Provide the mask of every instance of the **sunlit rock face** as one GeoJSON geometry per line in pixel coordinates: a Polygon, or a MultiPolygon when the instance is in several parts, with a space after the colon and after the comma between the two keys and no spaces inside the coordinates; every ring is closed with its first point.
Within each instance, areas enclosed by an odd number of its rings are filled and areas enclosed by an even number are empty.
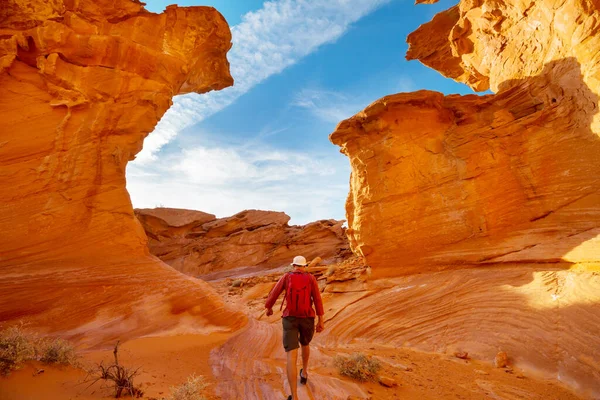
{"type": "Polygon", "coordinates": [[[345,221],[327,220],[318,221],[302,226],[291,226],[287,224],[291,218],[282,212],[247,210],[230,217],[216,219],[214,215],[192,210],[161,208],[154,209],[136,209],[135,213],[145,230],[149,239],[148,244],[151,252],[176,269],[192,276],[207,275],[207,278],[227,275],[225,271],[247,267],[261,270],[289,265],[294,256],[303,255],[309,260],[319,256],[325,264],[341,261],[351,254],[342,224],[345,221]]]}
{"type": "Polygon", "coordinates": [[[600,259],[600,247],[595,239],[600,233],[600,188],[597,177],[600,171],[598,106],[600,46],[598,10],[585,1],[571,1],[558,8],[546,3],[534,3],[526,10],[515,5],[498,2],[463,2],[409,36],[410,55],[477,89],[487,89],[489,83],[498,94],[485,96],[444,96],[439,93],[424,91],[391,95],[377,101],[352,118],[339,124],[331,139],[349,158],[352,166],[351,191],[347,202],[348,234],[352,248],[375,267],[390,267],[401,273],[436,269],[458,264],[482,264],[504,262],[592,262],[600,259]],[[493,14],[497,24],[489,27],[483,23],[493,14]],[[449,13],[457,22],[449,25],[449,13]]]}
{"type": "Polygon", "coordinates": [[[116,332],[124,329],[146,331],[172,327],[175,323],[172,315],[191,312],[206,322],[225,323],[226,317],[216,316],[215,310],[222,309],[220,301],[203,287],[182,276],[149,255],[144,232],[135,217],[125,185],[125,166],[141,149],[143,140],[170,106],[173,95],[222,89],[233,84],[225,54],[231,46],[231,35],[226,21],[215,9],[206,7],[179,8],[172,5],[161,15],[146,12],[139,1],[117,0],[76,1],[8,0],[0,8],[0,175],[2,186],[0,193],[0,321],[27,318],[48,328],[77,334],[79,326],[116,332]],[[144,327],[149,314],[165,316],[144,327]]]}
{"type": "Polygon", "coordinates": [[[430,351],[450,352],[457,348],[474,351],[477,357],[493,360],[495,352],[506,348],[517,365],[536,370],[563,381],[590,396],[600,396],[600,365],[590,360],[600,358],[600,309],[598,269],[600,262],[600,113],[600,15],[597,1],[504,2],[500,1],[465,1],[438,16],[409,36],[408,59],[417,59],[445,75],[478,90],[492,89],[496,95],[463,96],[424,91],[386,96],[353,117],[340,123],[330,138],[348,157],[352,166],[351,187],[346,206],[350,247],[373,268],[373,276],[399,276],[386,296],[356,303],[335,322],[335,340],[350,341],[347,329],[369,316],[371,322],[352,332],[352,338],[418,347],[430,351]],[[379,311],[368,305],[377,303],[379,311]]]}

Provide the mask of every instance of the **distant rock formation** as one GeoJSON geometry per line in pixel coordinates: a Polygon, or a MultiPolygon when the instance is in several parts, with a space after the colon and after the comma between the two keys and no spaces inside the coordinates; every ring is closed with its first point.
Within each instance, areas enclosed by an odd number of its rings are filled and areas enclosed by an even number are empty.
{"type": "Polygon", "coordinates": [[[136,209],[135,213],[144,228],[149,239],[148,244],[151,252],[176,269],[192,276],[205,275],[243,267],[258,267],[266,269],[288,265],[295,255],[303,255],[309,260],[319,255],[324,263],[341,261],[351,254],[342,224],[345,221],[323,220],[300,226],[288,226],[290,217],[281,212],[247,210],[230,217],[218,219],[213,215],[191,210],[164,208],[136,209]]]}
{"type": "Polygon", "coordinates": [[[209,329],[211,323],[221,328],[238,325],[245,320],[241,315],[225,310],[221,301],[206,285],[183,276],[149,255],[144,232],[134,215],[125,184],[125,167],[141,149],[143,140],[170,106],[174,95],[191,92],[203,93],[233,85],[226,54],[231,46],[231,35],[225,19],[213,8],[169,6],[163,14],[148,13],[138,0],[52,0],[6,0],[0,8],[0,174],[2,185],[0,192],[0,321],[28,320],[34,326],[76,337],[84,333],[86,338],[113,337],[124,332],[133,335],[174,328],[186,316],[193,316],[185,323],[209,329]]]}

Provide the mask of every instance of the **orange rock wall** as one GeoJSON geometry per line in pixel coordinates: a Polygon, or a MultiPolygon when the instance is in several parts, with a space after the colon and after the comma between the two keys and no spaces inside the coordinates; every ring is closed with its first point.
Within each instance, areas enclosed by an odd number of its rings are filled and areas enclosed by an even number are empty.
{"type": "Polygon", "coordinates": [[[507,351],[515,365],[560,380],[593,399],[600,396],[600,366],[594,360],[599,358],[600,293],[600,157],[600,14],[598,2],[581,0],[525,2],[481,0],[464,0],[408,36],[410,47],[407,55],[476,90],[492,89],[497,94],[460,96],[424,91],[386,96],[353,117],[340,123],[330,138],[349,158],[352,170],[351,187],[346,206],[350,247],[372,267],[374,277],[391,277],[388,289],[358,301],[337,316],[329,336],[333,342],[350,343],[357,341],[415,347],[437,352],[467,351],[476,358],[491,361],[498,350],[507,351]]]}
{"type": "Polygon", "coordinates": [[[596,236],[600,235],[600,197],[597,176],[600,171],[598,109],[600,42],[598,12],[587,1],[570,2],[567,8],[533,4],[527,13],[516,5],[489,2],[463,2],[409,36],[410,49],[408,54],[477,89],[486,89],[489,81],[498,94],[486,96],[448,96],[426,91],[388,96],[377,101],[352,118],[339,124],[331,139],[350,159],[352,168],[351,191],[347,202],[348,234],[352,248],[374,267],[391,268],[398,273],[436,269],[458,264],[484,264],[502,262],[592,262],[600,260],[600,250],[596,236]],[[528,56],[516,50],[521,42],[538,45],[539,52],[528,56]],[[491,30],[481,15],[494,15],[503,22],[491,30]],[[456,19],[455,25],[450,26],[449,19],[456,19]],[[568,35],[570,46],[563,45],[568,35]]]}
{"type": "Polygon", "coordinates": [[[344,221],[326,220],[317,221],[303,226],[288,226],[290,217],[281,212],[247,210],[230,217],[218,219],[213,215],[191,210],[157,208],[155,209],[136,209],[135,212],[149,238],[148,244],[151,253],[180,271],[193,276],[210,274],[215,277],[222,276],[224,271],[247,267],[258,267],[262,269],[276,268],[289,265],[294,256],[303,255],[309,260],[320,256],[325,264],[340,261],[351,255],[342,225],[344,221]]]}
{"type": "MultiPolygon", "coordinates": [[[[180,8],[171,5],[162,15],[146,12],[139,1],[120,0],[44,1],[5,0],[0,8],[0,179],[3,188],[0,192],[0,321],[32,317],[43,326],[63,324],[49,329],[70,330],[100,317],[102,306],[149,308],[142,304],[147,290],[164,295],[162,304],[151,304],[152,309],[164,308],[170,315],[169,296],[189,293],[189,298],[174,306],[179,314],[196,307],[194,313],[206,317],[215,310],[197,310],[203,300],[209,307],[222,308],[217,298],[150,256],[146,247],[146,237],[135,217],[125,185],[125,166],[141,149],[143,140],[168,108],[174,95],[190,92],[203,93],[232,85],[226,54],[231,45],[231,35],[225,19],[213,8],[200,7],[180,8]],[[167,279],[174,283],[169,289],[161,286],[167,279]],[[32,306],[23,306],[24,299],[30,299],[32,306]]],[[[118,313],[107,312],[103,319],[117,318],[118,313]]],[[[144,328],[147,332],[162,323],[144,328]]],[[[115,331],[125,328],[115,323],[115,331]]]]}

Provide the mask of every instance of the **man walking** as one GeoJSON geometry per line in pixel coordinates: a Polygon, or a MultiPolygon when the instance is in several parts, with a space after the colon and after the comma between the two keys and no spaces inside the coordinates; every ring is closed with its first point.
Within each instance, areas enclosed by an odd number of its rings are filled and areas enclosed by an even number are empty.
{"type": "Polygon", "coordinates": [[[297,360],[299,344],[302,348],[302,368],[300,372],[300,382],[306,385],[308,377],[308,364],[310,353],[309,345],[313,337],[315,329],[314,318],[318,316],[316,331],[321,332],[324,328],[323,316],[324,314],[322,302],[317,282],[314,276],[304,270],[307,264],[306,259],[302,256],[295,256],[292,263],[294,270],[285,274],[271,291],[265,305],[267,317],[273,314],[272,308],[282,291],[286,291],[282,304],[287,303],[283,313],[283,343],[287,356],[287,377],[292,393],[287,400],[298,400],[296,375],[297,371],[297,360]],[[313,308],[313,302],[316,309],[316,314],[313,308]]]}

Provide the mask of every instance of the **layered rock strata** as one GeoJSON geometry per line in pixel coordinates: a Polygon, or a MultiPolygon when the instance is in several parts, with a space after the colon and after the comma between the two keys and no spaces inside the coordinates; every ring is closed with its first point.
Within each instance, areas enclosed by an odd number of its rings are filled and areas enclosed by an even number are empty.
{"type": "Polygon", "coordinates": [[[226,53],[231,46],[231,35],[225,19],[214,8],[170,6],[163,14],[148,13],[139,1],[120,0],[110,1],[33,1],[7,0],[0,8],[0,178],[3,188],[0,192],[0,322],[24,319],[41,328],[73,335],[88,331],[115,334],[125,331],[139,334],[160,329],[172,329],[188,314],[190,326],[239,325],[243,318],[224,309],[219,299],[207,286],[182,276],[147,253],[145,233],[135,218],[125,184],[125,166],[141,149],[143,140],[172,103],[173,95],[191,92],[203,93],[232,85],[226,53]]]}
{"type": "Polygon", "coordinates": [[[409,58],[416,57],[447,75],[483,91],[490,86],[499,94],[484,96],[448,96],[428,91],[387,96],[377,101],[355,116],[339,124],[331,138],[349,158],[352,166],[351,191],[347,202],[348,234],[352,248],[374,267],[392,267],[399,273],[429,270],[456,264],[484,264],[504,262],[594,262],[600,259],[600,247],[596,238],[600,233],[600,157],[598,99],[600,71],[600,21],[597,9],[591,2],[579,1],[521,4],[490,2],[464,2],[439,16],[409,36],[409,58]],[[528,57],[524,53],[534,47],[539,51],[528,57]]]}
{"type": "Polygon", "coordinates": [[[331,348],[359,343],[412,348],[451,355],[457,352],[467,352],[472,359],[486,361],[492,365],[497,352],[503,351],[508,354],[509,366],[524,369],[530,374],[562,381],[586,398],[597,398],[600,394],[600,370],[595,360],[600,356],[597,334],[599,330],[600,273],[588,271],[568,271],[558,268],[539,269],[532,265],[514,264],[497,267],[463,269],[412,275],[368,282],[359,293],[354,286],[349,294],[358,296],[335,312],[336,307],[329,298],[325,302],[328,308],[333,306],[335,311],[327,313],[326,332],[322,342],[331,348]]]}
{"type": "Polygon", "coordinates": [[[247,210],[230,217],[217,219],[214,215],[190,210],[158,208],[156,209],[136,209],[135,214],[142,224],[149,239],[148,244],[151,252],[176,269],[192,276],[204,275],[208,278],[222,276],[225,271],[240,268],[264,270],[288,265],[295,255],[303,255],[309,260],[319,256],[325,264],[340,261],[347,257],[350,253],[342,221],[330,220],[322,220],[302,226],[288,226],[290,217],[281,212],[247,210]]]}
{"type": "Polygon", "coordinates": [[[600,16],[598,2],[580,0],[533,2],[465,1],[438,16],[409,36],[408,59],[415,59],[478,91],[490,89],[497,94],[459,96],[427,91],[389,95],[375,102],[357,115],[340,123],[330,138],[349,158],[352,168],[351,189],[346,205],[350,245],[373,269],[373,277],[407,275],[392,281],[390,291],[371,300],[381,308],[378,313],[364,301],[355,303],[336,324],[334,337],[348,341],[358,339],[419,347],[431,351],[465,350],[492,361],[496,351],[506,350],[516,364],[540,371],[565,382],[592,397],[600,395],[600,366],[593,360],[599,357],[600,308],[598,270],[600,262],[600,117],[598,113],[600,89],[600,16]],[[347,326],[379,314],[374,320],[348,335],[347,326]]]}

